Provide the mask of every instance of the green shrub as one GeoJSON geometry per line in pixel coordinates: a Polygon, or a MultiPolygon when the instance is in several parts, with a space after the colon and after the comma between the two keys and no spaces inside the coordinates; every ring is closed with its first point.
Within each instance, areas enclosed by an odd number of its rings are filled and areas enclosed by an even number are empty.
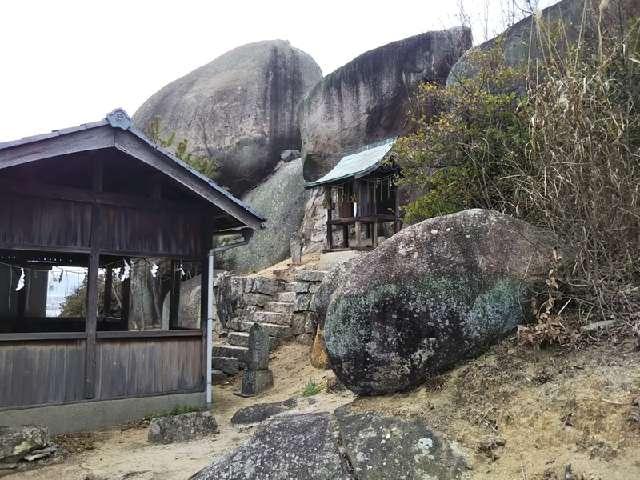
{"type": "Polygon", "coordinates": [[[405,207],[405,221],[411,223],[435,216],[475,207],[506,211],[512,209],[508,180],[515,161],[524,155],[529,138],[527,120],[520,107],[523,98],[520,94],[525,79],[524,70],[504,66],[502,62],[502,47],[499,41],[495,48],[487,52],[474,52],[471,60],[478,70],[477,75],[449,87],[431,84],[421,84],[413,99],[410,114],[412,133],[398,140],[395,147],[396,157],[402,169],[400,184],[420,193],[419,197],[405,207]]]}
{"type": "Polygon", "coordinates": [[[313,381],[309,380],[304,389],[302,393],[303,397],[309,397],[321,393],[322,390],[320,386],[313,381]]]}

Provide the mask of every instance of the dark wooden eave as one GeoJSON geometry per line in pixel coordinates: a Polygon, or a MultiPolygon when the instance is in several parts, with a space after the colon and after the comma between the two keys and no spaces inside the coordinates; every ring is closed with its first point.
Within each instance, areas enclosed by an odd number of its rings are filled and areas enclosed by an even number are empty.
{"type": "Polygon", "coordinates": [[[170,152],[153,143],[134,127],[128,115],[123,110],[114,110],[104,120],[46,134],[26,138],[10,142],[0,143],[0,170],[45,159],[87,151],[109,148],[114,148],[131,156],[159,171],[176,181],[200,197],[219,208],[235,219],[241,224],[254,229],[262,228],[265,219],[212,180],[202,175],[176,157],[170,152]]]}

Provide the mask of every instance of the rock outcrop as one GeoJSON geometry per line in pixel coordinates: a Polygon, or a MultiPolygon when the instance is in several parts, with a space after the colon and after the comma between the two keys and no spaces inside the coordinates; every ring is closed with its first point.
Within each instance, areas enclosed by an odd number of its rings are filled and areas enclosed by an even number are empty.
{"type": "Polygon", "coordinates": [[[153,418],[151,421],[148,432],[148,441],[152,443],[163,444],[168,444],[176,442],[183,442],[205,437],[219,432],[216,420],[210,412],[206,411],[200,411],[176,415],[153,418]]]}
{"type": "Polygon", "coordinates": [[[273,169],[280,159],[280,153],[285,149],[300,149],[300,137],[296,115],[299,102],[304,96],[322,77],[320,68],[309,55],[281,40],[252,43],[236,48],[164,87],[150,98],[139,108],[134,117],[135,124],[144,131],[156,117],[166,133],[176,133],[176,139],[187,138],[189,149],[200,154],[206,154],[220,161],[219,182],[231,188],[235,194],[241,194],[260,183],[273,169]]]}
{"type": "MultiPolygon", "coordinates": [[[[629,18],[640,15],[640,2],[636,0],[612,0],[604,2],[597,0],[563,0],[543,10],[540,16],[546,26],[546,30],[557,30],[558,24],[562,22],[562,32],[566,37],[555,35],[557,41],[554,47],[559,51],[563,50],[568,39],[571,43],[579,38],[593,48],[597,48],[596,33],[599,27],[605,35],[611,28],[617,32],[620,27],[626,28],[629,18]],[[598,23],[602,5],[602,15],[600,25],[598,23]]],[[[504,51],[505,64],[512,67],[523,65],[527,62],[542,58],[539,34],[534,16],[530,16],[517,23],[495,38],[488,41],[468,52],[453,66],[447,80],[448,85],[477,74],[477,69],[473,60],[473,51],[478,50],[487,51],[496,46],[499,40],[504,51]]]]}
{"type": "Polygon", "coordinates": [[[290,251],[290,237],[299,230],[304,213],[305,201],[304,182],[302,176],[302,160],[300,158],[286,163],[281,163],[272,175],[259,185],[242,197],[243,201],[250,205],[268,219],[264,229],[256,231],[250,243],[246,246],[236,248],[223,253],[217,262],[222,268],[240,273],[257,271],[277,263],[289,257],[290,251]]]}
{"type": "Polygon", "coordinates": [[[32,462],[50,457],[56,452],[57,447],[50,443],[48,429],[44,427],[32,425],[29,425],[16,428],[0,426],[0,478],[9,472],[20,470],[25,462],[32,462]]]}
{"type": "MultiPolygon", "coordinates": [[[[325,282],[332,282],[330,299],[324,324],[325,341],[331,365],[339,379],[354,393],[366,395],[402,391],[423,383],[429,374],[440,372],[457,362],[477,354],[512,330],[526,318],[529,287],[545,278],[554,262],[555,236],[524,222],[496,212],[483,210],[469,210],[427,220],[403,230],[374,250],[345,266],[341,273],[327,276],[325,282]]],[[[315,307],[321,313],[322,292],[329,289],[325,283],[320,288],[315,307]]]]}
{"type": "Polygon", "coordinates": [[[211,465],[191,478],[195,480],[250,480],[261,478],[276,480],[304,479],[311,480],[341,480],[428,479],[455,480],[465,478],[466,460],[454,445],[447,442],[418,420],[407,420],[370,413],[356,412],[345,406],[333,414],[326,413],[282,415],[271,419],[246,443],[233,452],[217,460],[211,465]]]}
{"type": "Polygon", "coordinates": [[[472,44],[471,31],[460,27],[445,31],[429,32],[386,45],[365,53],[328,75],[313,88],[300,107],[300,128],[302,133],[305,180],[314,180],[328,172],[345,152],[400,133],[405,125],[405,115],[409,93],[419,82],[430,81],[444,84],[451,67],[472,44]]]}

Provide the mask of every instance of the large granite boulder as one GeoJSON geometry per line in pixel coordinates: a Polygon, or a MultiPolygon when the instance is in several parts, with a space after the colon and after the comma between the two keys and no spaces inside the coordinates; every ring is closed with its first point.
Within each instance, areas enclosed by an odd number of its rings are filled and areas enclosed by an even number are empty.
{"type": "Polygon", "coordinates": [[[302,135],[305,180],[314,180],[329,171],[344,152],[399,134],[405,127],[407,105],[410,91],[420,82],[429,81],[444,84],[451,67],[472,44],[471,30],[462,27],[444,31],[429,32],[389,44],[365,53],[328,75],[313,88],[300,107],[300,127],[302,135]]]}
{"type": "Polygon", "coordinates": [[[221,163],[219,181],[238,195],[257,185],[269,174],[280,159],[280,153],[285,149],[300,149],[300,137],[296,114],[299,103],[304,96],[322,77],[320,68],[309,55],[281,40],[252,43],[236,48],[164,87],[145,102],[134,115],[134,123],[144,130],[157,118],[167,133],[175,133],[177,139],[187,138],[189,150],[215,158],[221,163]]]}
{"type": "Polygon", "coordinates": [[[246,443],[233,452],[218,459],[210,466],[193,476],[193,480],[249,480],[260,479],[281,480],[299,479],[314,480],[349,480],[353,479],[344,459],[340,456],[337,424],[329,413],[295,415],[274,418],[262,428],[246,443]]]}
{"type": "Polygon", "coordinates": [[[468,455],[456,443],[449,443],[419,420],[385,416],[374,412],[356,412],[348,405],[335,411],[343,447],[358,480],[421,479],[453,480],[462,478],[469,467],[468,455]]]}
{"type": "Polygon", "coordinates": [[[337,278],[327,277],[334,284],[324,323],[325,341],[331,364],[338,378],[355,393],[366,395],[402,391],[423,383],[429,374],[440,372],[457,362],[475,355],[510,332],[527,317],[528,296],[531,287],[545,278],[554,261],[555,236],[524,222],[496,212],[476,209],[427,220],[407,228],[381,244],[378,248],[350,263],[337,278]]]}
{"type": "MultiPolygon", "coordinates": [[[[640,1],[636,0],[563,0],[541,11],[540,17],[546,26],[542,31],[555,30],[562,22],[562,31],[566,38],[555,34],[556,42],[554,48],[561,52],[565,48],[567,38],[571,43],[579,39],[596,49],[598,27],[606,35],[608,30],[617,33],[620,28],[626,29],[630,18],[640,15],[640,1]]],[[[529,16],[514,25],[498,36],[467,52],[452,68],[447,81],[448,85],[472,76],[477,73],[473,52],[477,50],[486,51],[494,48],[499,40],[504,51],[505,64],[512,67],[525,65],[529,61],[534,62],[543,56],[535,16],[529,16]]]]}
{"type": "Polygon", "coordinates": [[[250,243],[246,246],[236,248],[223,253],[219,258],[219,265],[223,268],[241,273],[257,271],[284,260],[290,256],[290,238],[301,226],[305,205],[304,181],[302,175],[302,159],[298,159],[285,163],[279,164],[274,173],[262,183],[242,197],[243,201],[250,205],[268,219],[264,229],[256,231],[250,243]]]}
{"type": "Polygon", "coordinates": [[[428,479],[457,480],[466,478],[467,461],[466,456],[456,445],[448,442],[432,431],[419,420],[408,420],[366,412],[356,412],[345,406],[334,413],[292,414],[272,418],[250,439],[235,451],[218,459],[211,465],[191,478],[197,480],[248,480],[259,479],[284,480],[296,479],[317,480],[339,480],[428,479]]]}

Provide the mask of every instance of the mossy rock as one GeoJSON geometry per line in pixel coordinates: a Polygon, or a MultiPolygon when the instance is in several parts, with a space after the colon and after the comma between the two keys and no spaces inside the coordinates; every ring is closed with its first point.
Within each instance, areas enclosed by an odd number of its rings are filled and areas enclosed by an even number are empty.
{"type": "Polygon", "coordinates": [[[555,236],[521,221],[496,212],[481,210],[469,210],[432,219],[407,228],[344,269],[336,278],[332,277],[333,291],[330,297],[324,324],[326,346],[331,365],[339,379],[355,393],[366,395],[403,391],[423,383],[429,375],[441,372],[458,362],[478,354],[513,330],[528,317],[529,298],[536,284],[543,281],[554,261],[555,236]]]}

